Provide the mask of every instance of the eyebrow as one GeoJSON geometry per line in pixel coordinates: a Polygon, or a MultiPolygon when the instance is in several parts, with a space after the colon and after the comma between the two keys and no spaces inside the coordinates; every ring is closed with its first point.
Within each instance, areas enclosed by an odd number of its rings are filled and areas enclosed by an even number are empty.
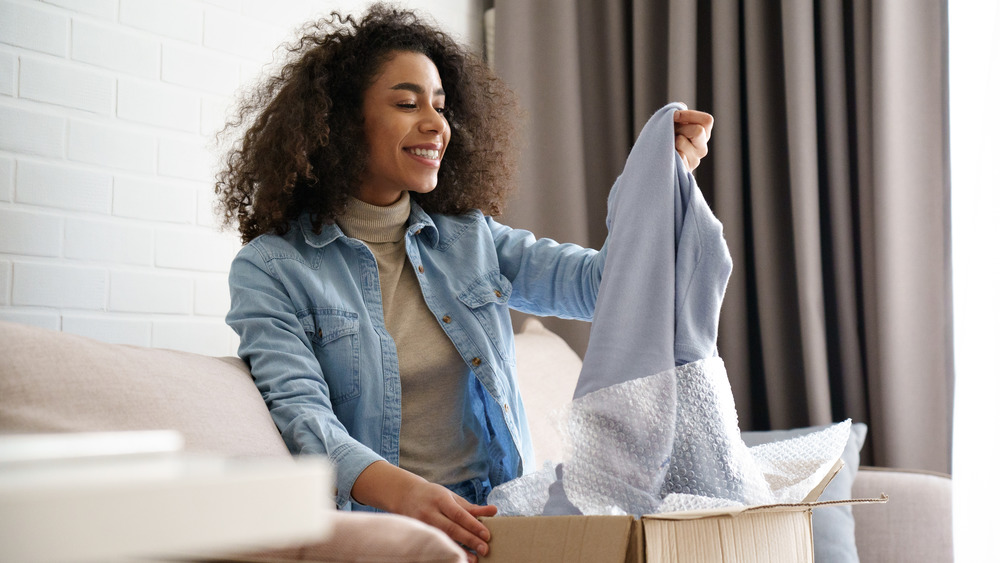
{"type": "MultiPolygon", "coordinates": [[[[390,90],[403,90],[412,92],[416,94],[424,94],[424,88],[418,84],[407,82],[401,82],[391,87],[390,90]]],[[[434,91],[434,96],[444,96],[445,92],[443,88],[439,88],[434,91]]]]}

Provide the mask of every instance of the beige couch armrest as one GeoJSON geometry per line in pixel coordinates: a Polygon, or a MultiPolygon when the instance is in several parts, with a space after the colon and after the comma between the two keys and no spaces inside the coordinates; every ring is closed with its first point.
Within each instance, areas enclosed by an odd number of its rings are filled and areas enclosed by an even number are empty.
{"type": "Polygon", "coordinates": [[[885,505],[858,505],[853,507],[858,552],[861,563],[871,562],[887,563],[919,561],[929,563],[951,563],[953,559],[952,514],[952,484],[949,476],[937,473],[909,470],[861,467],[851,490],[853,498],[873,498],[885,492],[890,499],[885,505]]]}
{"type": "Polygon", "coordinates": [[[216,358],[178,351],[111,344],[71,334],[0,321],[0,432],[13,433],[121,431],[175,429],[184,436],[186,451],[235,456],[268,457],[288,457],[289,453],[245,364],[237,358],[216,358]]]}

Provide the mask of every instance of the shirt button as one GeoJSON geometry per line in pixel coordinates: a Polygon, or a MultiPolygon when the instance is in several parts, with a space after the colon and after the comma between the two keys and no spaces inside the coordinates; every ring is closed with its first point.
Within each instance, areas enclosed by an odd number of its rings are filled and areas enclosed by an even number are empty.
{"type": "Polygon", "coordinates": [[[424,268],[421,264],[418,268],[419,273],[424,273],[424,268]]]}
{"type": "Polygon", "coordinates": [[[511,412],[510,411],[509,404],[505,403],[503,407],[504,411],[507,413],[511,412]]]}
{"type": "Polygon", "coordinates": [[[495,295],[499,298],[502,297],[502,294],[500,290],[496,290],[494,291],[495,295]]]}
{"type": "Polygon", "coordinates": [[[422,228],[417,230],[416,229],[415,234],[419,235],[420,233],[421,235],[422,229],[422,228]]]}
{"type": "Polygon", "coordinates": [[[318,338],[322,339],[323,337],[323,332],[321,328],[319,330],[318,328],[317,334],[318,338]]]}
{"type": "Polygon", "coordinates": [[[451,320],[450,316],[446,315],[441,320],[445,323],[450,323],[451,321],[451,320]]]}
{"type": "Polygon", "coordinates": [[[472,365],[476,367],[480,366],[481,364],[481,359],[478,357],[474,357],[471,361],[472,365]]]}

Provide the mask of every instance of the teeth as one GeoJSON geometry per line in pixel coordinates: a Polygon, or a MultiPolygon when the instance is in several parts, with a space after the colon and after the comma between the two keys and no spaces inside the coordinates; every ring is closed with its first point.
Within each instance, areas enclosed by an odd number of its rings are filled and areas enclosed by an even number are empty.
{"type": "Polygon", "coordinates": [[[439,158],[439,151],[437,150],[415,148],[411,149],[406,149],[411,153],[421,157],[435,160],[439,158]]]}

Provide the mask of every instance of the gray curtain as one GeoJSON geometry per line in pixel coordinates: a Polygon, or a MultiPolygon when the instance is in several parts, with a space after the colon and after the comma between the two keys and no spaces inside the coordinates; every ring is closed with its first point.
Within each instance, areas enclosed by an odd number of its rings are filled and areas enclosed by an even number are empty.
{"type": "MultiPolygon", "coordinates": [[[[709,154],[695,174],[700,186],[724,225],[734,264],[720,323],[720,353],[728,368],[743,429],[790,428],[852,418],[870,425],[864,462],[882,465],[950,471],[952,383],[947,119],[946,8],[944,0],[715,0],[604,1],[590,0],[497,0],[495,15],[495,67],[518,93],[527,115],[518,195],[501,221],[553,238],[599,248],[605,236],[606,197],[641,126],[658,107],[677,100],[716,116],[709,154]]],[[[586,323],[544,320],[582,353],[588,338],[586,323]]]]}

